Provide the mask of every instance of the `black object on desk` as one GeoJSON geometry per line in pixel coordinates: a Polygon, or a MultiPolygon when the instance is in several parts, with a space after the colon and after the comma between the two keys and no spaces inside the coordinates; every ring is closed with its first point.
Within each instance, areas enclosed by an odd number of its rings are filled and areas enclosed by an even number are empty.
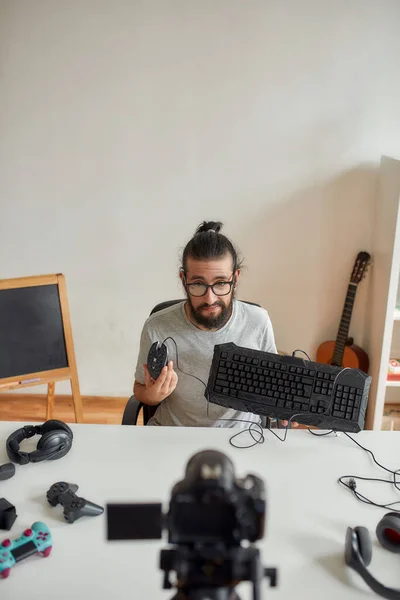
{"type": "Polygon", "coordinates": [[[340,431],[358,432],[363,429],[371,382],[371,378],[359,369],[338,367],[314,362],[290,356],[285,356],[237,346],[233,343],[215,345],[213,358],[205,396],[210,402],[232,409],[285,420],[292,419],[302,424],[340,431]]]}
{"type": "Polygon", "coordinates": [[[76,495],[75,493],[78,489],[77,484],[70,484],[66,482],[57,482],[51,486],[46,495],[49,504],[53,507],[62,504],[64,517],[67,522],[72,523],[83,516],[98,516],[104,512],[104,508],[76,495]]]}
{"type": "Polygon", "coordinates": [[[9,479],[14,476],[15,472],[15,465],[12,463],[8,463],[1,466],[0,467],[0,481],[3,481],[9,479]]]}
{"type": "Polygon", "coordinates": [[[4,498],[0,498],[0,529],[10,530],[15,521],[17,517],[16,510],[15,506],[14,506],[4,498]]]}

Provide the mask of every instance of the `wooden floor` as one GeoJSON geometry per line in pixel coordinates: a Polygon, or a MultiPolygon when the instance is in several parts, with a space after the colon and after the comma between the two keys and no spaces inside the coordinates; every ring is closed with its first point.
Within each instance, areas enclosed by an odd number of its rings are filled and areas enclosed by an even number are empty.
{"type": "MultiPolygon", "coordinates": [[[[44,395],[26,394],[27,395],[5,393],[0,395],[0,420],[4,421],[43,422],[46,420],[46,415],[47,397],[44,395]]],[[[82,396],[83,405],[84,421],[89,424],[121,424],[123,412],[128,399],[127,397],[116,397],[82,396]]],[[[72,396],[60,395],[55,398],[55,409],[54,418],[70,423],[75,421],[72,400],[72,396]]]]}

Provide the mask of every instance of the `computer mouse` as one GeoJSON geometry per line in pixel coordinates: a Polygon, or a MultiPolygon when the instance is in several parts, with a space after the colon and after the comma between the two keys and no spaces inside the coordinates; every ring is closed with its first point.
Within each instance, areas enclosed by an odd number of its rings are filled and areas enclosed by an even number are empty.
{"type": "Polygon", "coordinates": [[[156,380],[159,376],[164,366],[168,365],[168,353],[166,345],[163,343],[158,342],[154,342],[150,348],[148,355],[147,362],[148,371],[153,379],[156,380]]]}

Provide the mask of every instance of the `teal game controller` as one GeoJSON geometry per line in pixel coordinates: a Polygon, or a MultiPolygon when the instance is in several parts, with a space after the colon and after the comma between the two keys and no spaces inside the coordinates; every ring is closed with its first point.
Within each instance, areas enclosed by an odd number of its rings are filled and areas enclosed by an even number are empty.
{"type": "Polygon", "coordinates": [[[5,578],[9,576],[11,568],[17,563],[34,554],[39,554],[45,557],[49,556],[52,548],[52,537],[49,528],[42,522],[34,522],[30,529],[26,529],[20,537],[13,540],[7,539],[3,540],[0,544],[0,577],[5,578]]]}

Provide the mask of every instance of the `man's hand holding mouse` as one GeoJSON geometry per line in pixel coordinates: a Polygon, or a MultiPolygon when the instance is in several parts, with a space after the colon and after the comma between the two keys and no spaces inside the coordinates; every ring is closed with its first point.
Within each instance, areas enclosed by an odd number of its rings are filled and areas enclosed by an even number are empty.
{"type": "Polygon", "coordinates": [[[145,374],[146,400],[149,405],[156,405],[160,403],[174,391],[177,385],[178,377],[173,368],[173,361],[170,360],[167,366],[164,367],[156,381],[151,377],[146,364],[143,365],[145,374]]]}

